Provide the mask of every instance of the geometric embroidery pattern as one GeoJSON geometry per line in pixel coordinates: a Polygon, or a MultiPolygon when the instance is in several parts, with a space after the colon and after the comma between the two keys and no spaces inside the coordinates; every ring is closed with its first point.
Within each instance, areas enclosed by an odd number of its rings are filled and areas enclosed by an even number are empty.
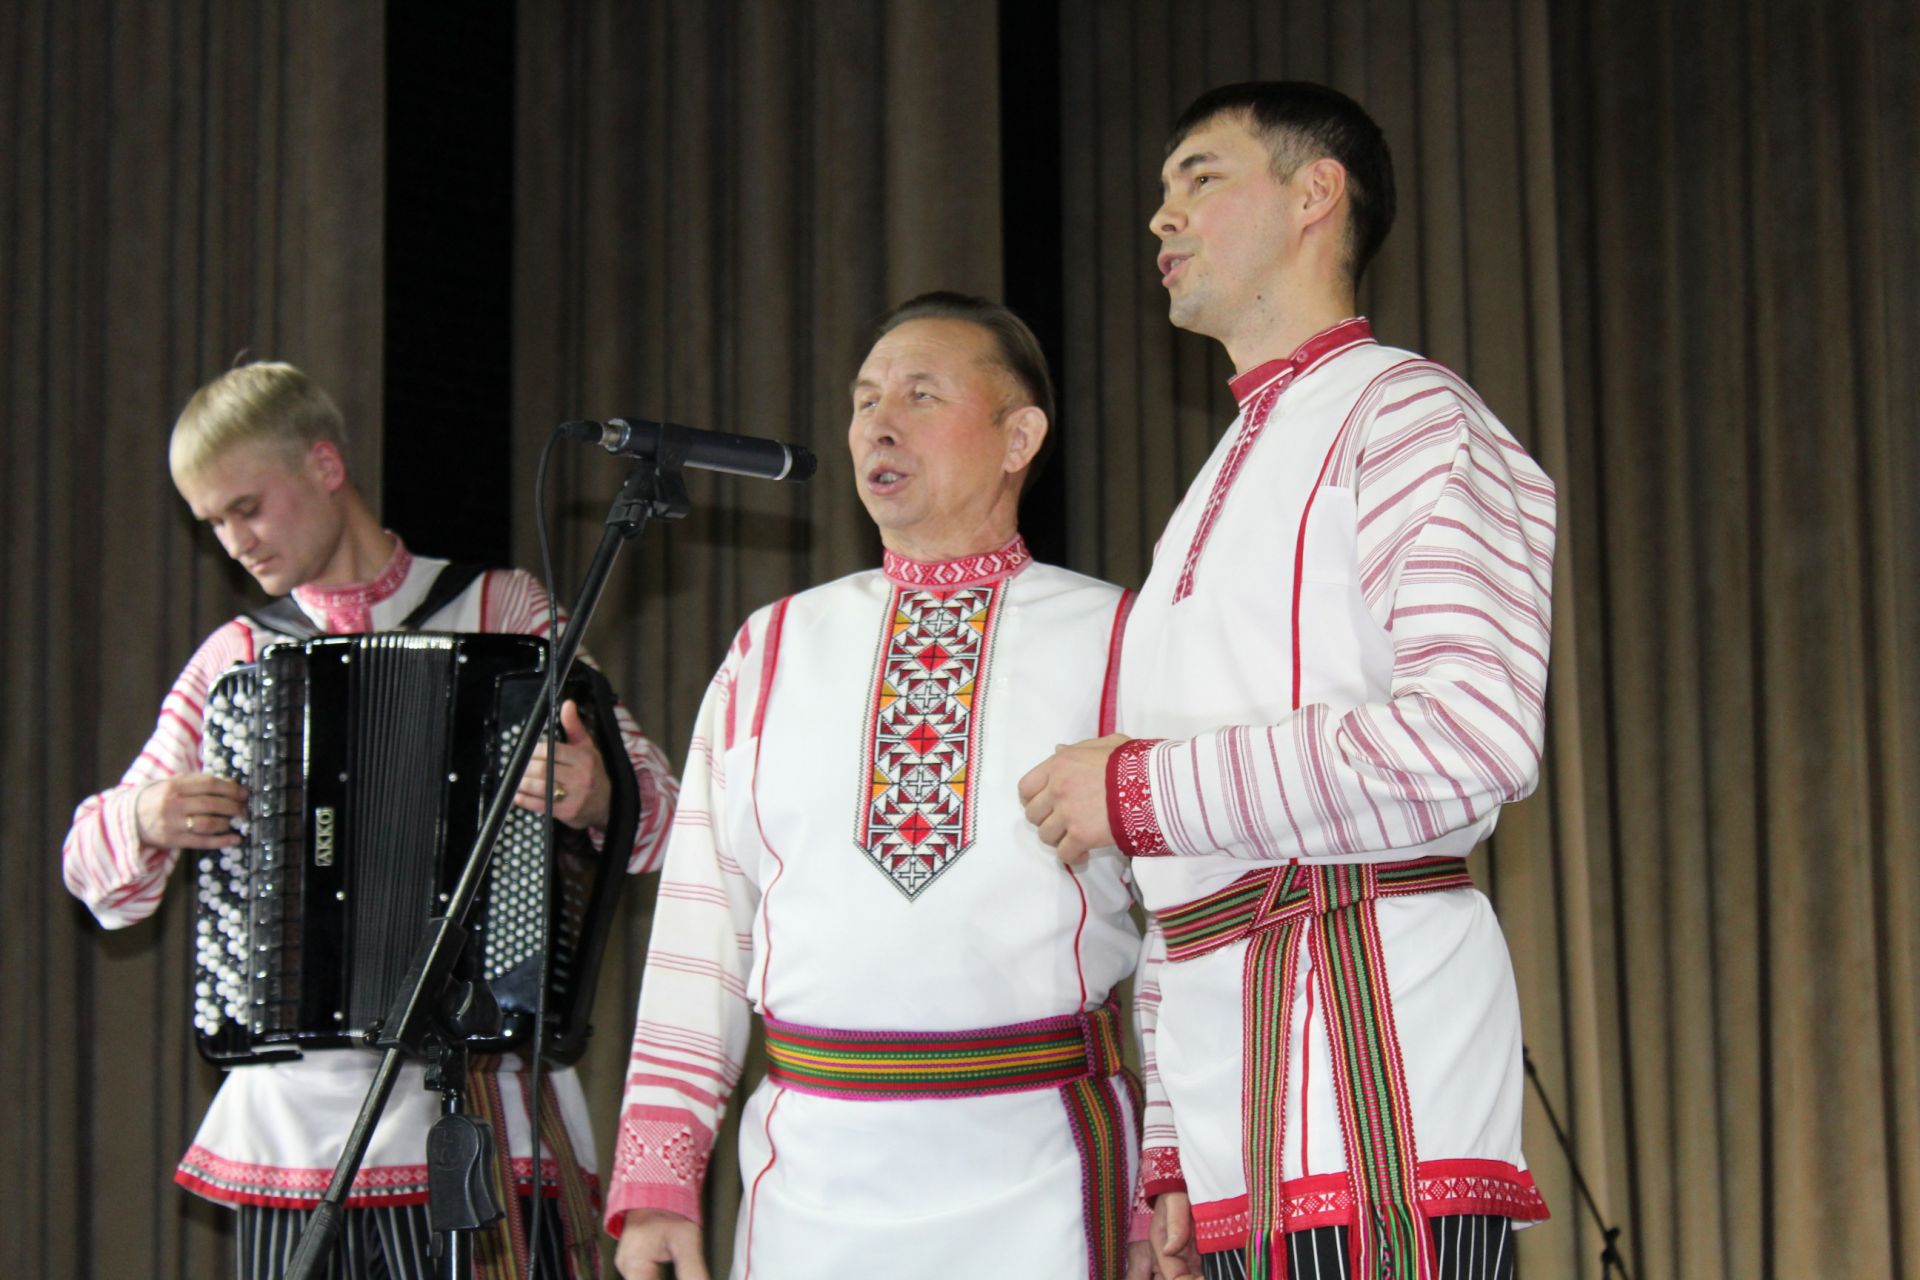
{"type": "MultiPolygon", "coordinates": [[[[1243,404],[1241,431],[1233,442],[1206,500],[1171,600],[1176,605],[1192,595],[1198,565],[1220,512],[1249,454],[1263,432],[1279,396],[1303,373],[1348,348],[1372,341],[1372,331],[1368,320],[1355,316],[1307,339],[1284,363],[1284,367],[1262,389],[1251,404],[1243,404]]],[[[1236,396],[1241,378],[1258,378],[1260,369],[1235,379],[1236,396]]]]}
{"type": "Polygon", "coordinates": [[[1209,493],[1172,596],[1172,602],[1178,605],[1192,594],[1198,565],[1222,508],[1248,455],[1260,437],[1280,393],[1290,385],[1297,370],[1291,366],[1243,415],[1240,432],[1233,442],[1209,493]]]}
{"type": "Polygon", "coordinates": [[[971,846],[974,830],[971,779],[978,766],[980,717],[1001,583],[955,588],[933,588],[895,585],[868,703],[863,799],[854,842],[909,900],[914,899],[971,846]]]}

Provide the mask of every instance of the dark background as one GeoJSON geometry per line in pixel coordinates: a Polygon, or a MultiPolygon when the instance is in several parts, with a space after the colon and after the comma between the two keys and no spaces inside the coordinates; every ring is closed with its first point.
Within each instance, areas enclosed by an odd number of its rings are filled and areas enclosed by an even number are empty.
{"type": "MultiPolygon", "coordinates": [[[[23,0],[0,13],[0,403],[5,415],[0,663],[0,1184],[15,1212],[0,1267],[32,1276],[223,1276],[226,1217],[166,1183],[215,1082],[187,1037],[183,893],[140,927],[105,935],[59,883],[56,854],[75,802],[119,776],[197,640],[251,597],[166,483],[165,434],[189,392],[245,352],[302,364],[343,404],[359,483],[417,550],[535,564],[530,482],[540,446],[558,421],[635,414],[813,444],[823,472],[808,488],[695,477],[695,515],[626,555],[588,643],[676,759],[700,692],[743,615],[772,597],[872,563],[877,548],[844,462],[845,389],[875,315],[936,286],[1004,296],[1034,322],[1061,384],[1061,447],[1024,515],[1035,548],[1070,567],[1137,585],[1165,517],[1232,413],[1218,350],[1168,328],[1146,229],[1167,125],[1205,87],[1257,75],[1327,80],[1367,103],[1394,147],[1402,212],[1361,300],[1382,338],[1459,368],[1558,481],[1561,501],[1549,746],[1539,793],[1511,809],[1474,868],[1508,930],[1534,1055],[1637,1276],[1920,1276],[1920,1022],[1917,581],[1920,36],[1911,2],[1490,0],[657,3],[598,0],[438,5],[355,0],[23,0]]],[[[652,890],[638,884],[606,972],[585,1079],[607,1156],[652,890]]],[[[1528,1151],[1556,1218],[1520,1238],[1525,1277],[1597,1276],[1598,1240],[1538,1107],[1530,1106],[1528,1151]]],[[[619,472],[588,450],[556,461],[553,528],[569,595],[619,472]]],[[[724,1136],[711,1179],[714,1253],[727,1254],[737,1177],[724,1136]]]]}

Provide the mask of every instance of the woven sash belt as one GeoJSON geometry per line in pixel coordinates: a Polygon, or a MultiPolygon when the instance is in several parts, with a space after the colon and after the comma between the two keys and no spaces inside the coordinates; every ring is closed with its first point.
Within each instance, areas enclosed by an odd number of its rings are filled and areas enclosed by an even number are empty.
{"type": "Polygon", "coordinates": [[[1283,865],[1251,873],[1217,893],[1156,915],[1166,937],[1169,962],[1188,961],[1245,939],[1242,1140],[1251,1219],[1245,1257],[1249,1280],[1274,1280],[1287,1275],[1283,1167],[1286,1076],[1300,948],[1309,947],[1329,1035],[1336,1096],[1355,1210],[1349,1241],[1354,1280],[1430,1280],[1434,1266],[1430,1237],[1416,1204],[1417,1158],[1403,1063],[1387,985],[1375,899],[1472,886],[1461,859],[1430,858],[1399,863],[1283,865]]]}
{"type": "Polygon", "coordinates": [[[1131,1201],[1129,1149],[1137,1143],[1142,1103],[1136,1078],[1122,1066],[1120,1023],[1116,1002],[1089,1012],[981,1030],[917,1033],[825,1029],[765,1019],[770,1080],[801,1093],[853,1100],[954,1099],[1045,1089],[1059,1092],[1080,1157],[1089,1280],[1120,1280],[1125,1272],[1131,1201]],[[1130,1095],[1123,1107],[1116,1084],[1130,1095]]]}
{"type": "MultiPolygon", "coordinates": [[[[503,1085],[530,1094],[525,1072],[500,1072],[498,1057],[476,1057],[470,1060],[466,1104],[470,1113],[493,1128],[494,1159],[485,1173],[506,1215],[477,1235],[471,1273],[475,1280],[516,1280],[525,1275],[531,1254],[529,1229],[508,1154],[507,1120],[501,1092],[503,1085]]],[[[601,1220],[599,1197],[583,1175],[549,1075],[543,1075],[538,1102],[543,1147],[553,1156],[557,1177],[546,1182],[545,1198],[558,1197],[567,1280],[589,1280],[600,1273],[598,1242],[601,1220]]]]}

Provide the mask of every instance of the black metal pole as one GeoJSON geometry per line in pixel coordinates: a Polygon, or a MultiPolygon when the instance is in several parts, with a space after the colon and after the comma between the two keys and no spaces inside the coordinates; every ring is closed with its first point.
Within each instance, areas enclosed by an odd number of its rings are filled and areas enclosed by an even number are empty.
{"type": "MultiPolygon", "coordinates": [[[[345,1200],[394,1086],[403,1056],[422,1054],[437,999],[466,939],[465,919],[487,871],[495,841],[513,803],[513,787],[502,784],[491,801],[444,914],[427,923],[431,932],[402,982],[403,994],[383,1022],[379,1043],[384,1052],[327,1189],[306,1226],[288,1274],[289,1280],[313,1280],[321,1274],[342,1230],[345,1200]]],[[[550,665],[564,683],[580,648],[581,638],[601,598],[621,543],[637,537],[651,517],[677,518],[687,512],[687,498],[677,467],[670,462],[640,461],[633,467],[609,511],[606,526],[568,622],[557,639],[550,665]]],[[[521,778],[545,732],[545,702],[530,707],[502,777],[521,778]]]]}
{"type": "Polygon", "coordinates": [[[1603,1237],[1603,1247],[1600,1257],[1604,1277],[1610,1277],[1617,1272],[1625,1280],[1632,1280],[1618,1247],[1621,1228],[1608,1226],[1574,1156],[1569,1135],[1565,1131],[1551,1103],[1529,1051],[1523,1045],[1523,1063],[1525,1072],[1532,1084],[1559,1144],[1566,1157],[1580,1195],[1603,1237]]]}

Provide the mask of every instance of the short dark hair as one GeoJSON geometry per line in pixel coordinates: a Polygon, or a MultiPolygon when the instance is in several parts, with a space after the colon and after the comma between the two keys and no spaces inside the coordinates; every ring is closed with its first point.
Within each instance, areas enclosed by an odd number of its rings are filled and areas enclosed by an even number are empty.
{"type": "Polygon", "coordinates": [[[1275,172],[1285,177],[1306,162],[1325,157],[1338,161],[1347,172],[1349,203],[1347,274],[1356,285],[1390,231],[1397,207],[1390,151],[1379,126],[1356,101],[1327,86],[1305,81],[1269,81],[1232,84],[1212,89],[1195,100],[1176,122],[1165,152],[1170,155],[1190,134],[1221,115],[1240,115],[1269,147],[1275,172]]]}
{"type": "Polygon", "coordinates": [[[985,330],[994,338],[994,361],[1012,378],[1031,404],[1041,409],[1051,427],[1055,417],[1054,388],[1046,359],[1031,329],[1014,311],[999,302],[951,291],[932,291],[915,296],[890,310],[874,325],[873,342],[908,322],[926,319],[947,319],[968,322],[985,330]]]}

